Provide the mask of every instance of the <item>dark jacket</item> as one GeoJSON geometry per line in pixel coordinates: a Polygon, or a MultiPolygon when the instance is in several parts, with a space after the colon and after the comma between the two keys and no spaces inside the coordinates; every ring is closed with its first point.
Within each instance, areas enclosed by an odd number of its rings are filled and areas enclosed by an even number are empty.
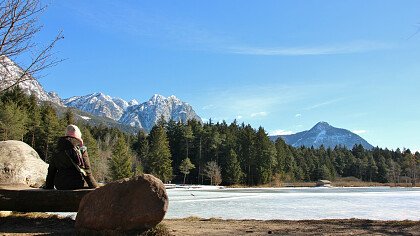
{"type": "Polygon", "coordinates": [[[46,189],[53,189],[55,187],[60,190],[66,190],[84,188],[85,180],[89,187],[90,188],[95,188],[99,186],[92,175],[90,163],[87,151],[82,152],[78,146],[79,141],[72,137],[67,136],[59,138],[57,145],[56,152],[50,161],[48,171],[46,182],[46,189]],[[74,165],[76,165],[85,171],[86,175],[82,174],[80,170],[74,165]]]}

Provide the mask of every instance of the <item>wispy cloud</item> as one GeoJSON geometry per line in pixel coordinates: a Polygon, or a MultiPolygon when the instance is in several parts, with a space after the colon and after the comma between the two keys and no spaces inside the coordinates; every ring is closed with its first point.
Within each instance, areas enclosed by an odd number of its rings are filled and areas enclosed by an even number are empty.
{"type": "Polygon", "coordinates": [[[262,112],[252,113],[250,116],[254,118],[255,117],[264,117],[268,115],[268,113],[263,111],[262,112]]]}
{"type": "Polygon", "coordinates": [[[241,115],[239,115],[235,117],[237,118],[235,119],[239,120],[243,118],[243,116],[241,115]]]}
{"type": "MultiPolygon", "coordinates": [[[[241,120],[245,122],[251,122],[250,118],[254,121],[268,115],[280,119],[283,111],[299,106],[304,106],[302,102],[306,101],[309,98],[313,97],[314,91],[319,92],[334,90],[342,87],[342,84],[326,83],[327,84],[320,83],[318,84],[292,84],[288,85],[282,84],[273,84],[225,87],[222,86],[195,92],[199,98],[200,102],[206,104],[211,104],[215,107],[210,110],[202,110],[202,116],[212,118],[229,116],[232,121],[236,116],[241,116],[241,120]]],[[[295,112],[292,116],[300,117],[295,112]]],[[[301,118],[294,118],[297,120],[301,118]]]]}
{"type": "Polygon", "coordinates": [[[396,47],[393,44],[384,42],[364,40],[358,40],[346,42],[327,42],[317,45],[304,45],[286,46],[282,45],[266,46],[257,46],[248,44],[244,39],[235,38],[235,36],[226,32],[216,32],[206,29],[206,25],[199,25],[190,19],[170,17],[161,14],[161,12],[152,10],[144,11],[142,8],[134,7],[128,2],[107,2],[108,7],[100,8],[88,2],[78,5],[66,4],[68,8],[79,14],[78,18],[94,26],[113,33],[121,33],[138,37],[154,38],[156,42],[169,42],[177,44],[177,50],[181,44],[187,47],[180,47],[186,50],[199,50],[210,51],[218,53],[263,56],[306,56],[361,53],[365,52],[390,49],[396,47]]]}
{"type": "Polygon", "coordinates": [[[352,132],[356,134],[363,134],[368,132],[365,130],[353,130],[352,132]]]}
{"type": "Polygon", "coordinates": [[[297,118],[300,118],[302,116],[299,112],[298,114],[295,114],[296,119],[297,118]]]}
{"type": "Polygon", "coordinates": [[[288,135],[296,133],[292,131],[281,130],[283,129],[277,129],[279,130],[274,130],[270,132],[269,131],[269,135],[275,136],[273,135],[288,135]]]}
{"type": "Polygon", "coordinates": [[[246,47],[230,47],[229,49],[231,53],[251,55],[276,56],[299,56],[320,55],[343,54],[359,53],[378,50],[389,49],[393,47],[393,45],[385,43],[380,42],[368,41],[356,41],[354,42],[317,46],[307,46],[285,47],[254,47],[250,46],[246,47]]]}
{"type": "Polygon", "coordinates": [[[304,109],[306,110],[310,110],[325,106],[333,104],[338,102],[344,99],[345,98],[338,98],[330,100],[315,104],[304,109]]]}

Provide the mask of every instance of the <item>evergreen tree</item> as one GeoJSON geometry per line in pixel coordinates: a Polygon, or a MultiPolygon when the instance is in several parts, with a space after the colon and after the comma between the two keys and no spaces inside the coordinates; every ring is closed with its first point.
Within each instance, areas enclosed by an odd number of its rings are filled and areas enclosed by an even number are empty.
{"type": "Polygon", "coordinates": [[[146,163],[149,155],[149,144],[146,132],[142,130],[140,130],[137,135],[137,142],[136,146],[137,158],[135,162],[135,170],[137,174],[140,174],[144,172],[143,163],[146,163]]]}
{"type": "Polygon", "coordinates": [[[243,123],[240,130],[239,145],[240,145],[239,150],[239,159],[241,163],[241,167],[246,175],[246,181],[247,185],[255,185],[255,174],[256,170],[255,165],[256,160],[255,157],[256,153],[255,148],[255,130],[249,125],[245,126],[243,123]]]}
{"type": "Polygon", "coordinates": [[[185,144],[185,154],[186,158],[189,158],[189,155],[190,143],[194,138],[194,137],[191,126],[187,125],[185,125],[183,129],[183,137],[185,144]]]}
{"type": "Polygon", "coordinates": [[[26,126],[28,118],[26,111],[20,107],[16,103],[9,101],[2,105],[2,109],[0,109],[0,133],[3,140],[10,140],[8,139],[17,140],[23,140],[23,136],[26,134],[27,130],[26,126]]]}
{"type": "Polygon", "coordinates": [[[38,143],[39,144],[40,136],[35,134],[41,133],[40,132],[41,122],[41,111],[39,106],[38,106],[36,97],[32,94],[29,98],[28,109],[28,117],[30,117],[30,119],[28,119],[27,127],[28,131],[24,139],[26,143],[28,143],[31,147],[35,149],[38,143]]]}
{"type": "Polygon", "coordinates": [[[67,108],[63,118],[63,124],[66,125],[75,124],[75,119],[74,114],[71,108],[67,108]]]}
{"type": "Polygon", "coordinates": [[[232,149],[231,148],[229,154],[226,159],[227,160],[225,173],[223,178],[226,183],[230,185],[234,184],[238,184],[241,183],[241,180],[244,175],[244,174],[241,169],[240,164],[238,160],[236,152],[232,149]]]}
{"type": "Polygon", "coordinates": [[[185,152],[183,152],[184,146],[185,146],[184,142],[183,133],[183,124],[180,122],[176,122],[172,120],[170,120],[167,125],[166,127],[168,140],[169,142],[170,151],[172,159],[173,172],[176,176],[180,173],[178,168],[182,161],[185,156],[185,152]]]}
{"type": "Polygon", "coordinates": [[[371,182],[372,181],[375,179],[378,172],[378,168],[374,159],[371,153],[367,154],[367,162],[366,175],[366,179],[371,182]]]}
{"type": "Polygon", "coordinates": [[[132,169],[132,162],[131,157],[129,152],[129,148],[124,138],[125,137],[118,137],[118,138],[117,142],[113,148],[112,155],[112,157],[110,161],[110,168],[113,181],[114,180],[116,180],[124,178],[128,178],[132,177],[133,174],[132,169]]]}
{"type": "Polygon", "coordinates": [[[43,158],[45,160],[49,160],[55,150],[55,145],[57,141],[58,137],[59,137],[64,133],[65,127],[62,127],[59,122],[55,109],[49,104],[44,104],[41,108],[41,124],[39,136],[40,136],[40,150],[38,152],[43,158]]]}
{"type": "Polygon", "coordinates": [[[5,103],[12,102],[16,104],[17,106],[22,108],[28,106],[29,98],[23,91],[19,86],[16,86],[11,89],[4,92],[0,93],[0,100],[4,102],[5,103]]]}
{"type": "Polygon", "coordinates": [[[272,170],[277,163],[276,160],[276,150],[273,143],[270,140],[267,134],[263,128],[260,126],[256,134],[255,144],[256,156],[257,160],[256,161],[256,184],[263,184],[267,183],[271,181],[272,175],[272,170]]]}
{"type": "Polygon", "coordinates": [[[172,168],[171,163],[172,163],[170,150],[169,148],[169,144],[166,133],[165,128],[161,125],[157,125],[152,128],[149,137],[150,148],[149,151],[149,156],[146,163],[144,163],[145,172],[152,174],[161,179],[164,183],[170,181],[172,178],[172,168]]]}
{"type": "Polygon", "coordinates": [[[319,179],[328,180],[330,180],[332,178],[330,170],[327,166],[327,165],[324,164],[321,166],[319,179]]]}
{"type": "Polygon", "coordinates": [[[377,179],[374,181],[377,181],[383,183],[389,182],[389,179],[388,179],[390,175],[389,172],[389,168],[384,157],[380,155],[379,160],[377,163],[377,179]]]}
{"type": "Polygon", "coordinates": [[[198,167],[194,169],[192,174],[196,177],[197,183],[203,184],[203,168],[205,161],[204,163],[203,152],[203,143],[204,129],[202,124],[194,120],[193,120],[188,123],[191,125],[194,137],[192,148],[193,148],[192,152],[190,156],[191,156],[192,163],[194,163],[198,167]],[[201,180],[200,182],[200,178],[201,176],[201,180]]]}

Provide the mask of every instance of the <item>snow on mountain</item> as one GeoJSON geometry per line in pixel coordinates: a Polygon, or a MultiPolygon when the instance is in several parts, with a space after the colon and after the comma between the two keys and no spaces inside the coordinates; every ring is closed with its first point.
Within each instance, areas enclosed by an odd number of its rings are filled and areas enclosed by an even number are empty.
{"type": "Polygon", "coordinates": [[[66,106],[73,107],[78,109],[92,114],[97,116],[106,117],[118,121],[121,117],[125,110],[129,107],[129,103],[124,100],[120,98],[113,98],[109,96],[102,93],[94,93],[84,96],[77,96],[69,98],[63,100],[63,102],[66,106]]]}
{"type": "Polygon", "coordinates": [[[173,96],[166,98],[164,96],[155,94],[149,101],[139,104],[137,100],[132,100],[128,102],[120,98],[113,98],[102,93],[94,93],[89,95],[72,97],[67,99],[64,99],[63,102],[66,106],[73,107],[92,114],[98,116],[110,118],[123,124],[138,128],[142,128],[149,132],[153,127],[162,115],[166,121],[172,120],[185,122],[188,120],[195,119],[201,121],[201,119],[189,104],[184,102],[173,96]]]}
{"type": "Polygon", "coordinates": [[[295,147],[305,146],[310,147],[312,146],[316,148],[320,147],[322,145],[325,147],[329,147],[333,148],[338,145],[344,146],[348,148],[352,148],[356,144],[360,144],[366,149],[371,149],[374,147],[358,135],[353,133],[348,130],[334,127],[330,125],[326,122],[318,122],[314,127],[309,130],[290,135],[272,136],[271,139],[274,140],[280,137],[284,139],[286,143],[295,147]]]}
{"type": "Polygon", "coordinates": [[[162,116],[167,121],[172,120],[185,122],[194,119],[200,121],[202,120],[195,112],[191,106],[187,103],[180,100],[173,95],[167,98],[161,95],[155,94],[148,101],[141,104],[128,107],[118,122],[129,125],[133,127],[138,127],[150,131],[156,123],[162,116]]]}
{"type": "Polygon", "coordinates": [[[21,79],[22,81],[18,85],[24,93],[29,95],[34,94],[37,99],[41,101],[47,101],[55,103],[59,105],[63,106],[61,100],[56,93],[52,92],[47,93],[39,83],[39,82],[29,75],[21,76],[24,72],[19,66],[7,57],[2,56],[0,59],[1,60],[0,65],[0,90],[7,88],[13,85],[17,80],[21,79]]]}
{"type": "Polygon", "coordinates": [[[137,105],[140,103],[135,99],[134,99],[128,102],[129,107],[130,106],[137,105]]]}

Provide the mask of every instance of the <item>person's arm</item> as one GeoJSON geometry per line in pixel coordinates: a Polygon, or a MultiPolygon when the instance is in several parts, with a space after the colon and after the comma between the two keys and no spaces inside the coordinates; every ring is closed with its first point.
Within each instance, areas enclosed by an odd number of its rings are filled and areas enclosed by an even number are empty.
{"type": "Polygon", "coordinates": [[[82,156],[84,164],[84,169],[86,173],[86,177],[84,174],[83,176],[89,187],[90,188],[95,188],[99,187],[99,186],[92,174],[90,162],[88,155],[87,150],[82,150],[82,156]]]}
{"type": "Polygon", "coordinates": [[[54,181],[57,170],[57,169],[53,160],[51,160],[49,164],[48,171],[46,179],[46,183],[44,188],[47,189],[53,189],[54,187],[54,181]]]}

